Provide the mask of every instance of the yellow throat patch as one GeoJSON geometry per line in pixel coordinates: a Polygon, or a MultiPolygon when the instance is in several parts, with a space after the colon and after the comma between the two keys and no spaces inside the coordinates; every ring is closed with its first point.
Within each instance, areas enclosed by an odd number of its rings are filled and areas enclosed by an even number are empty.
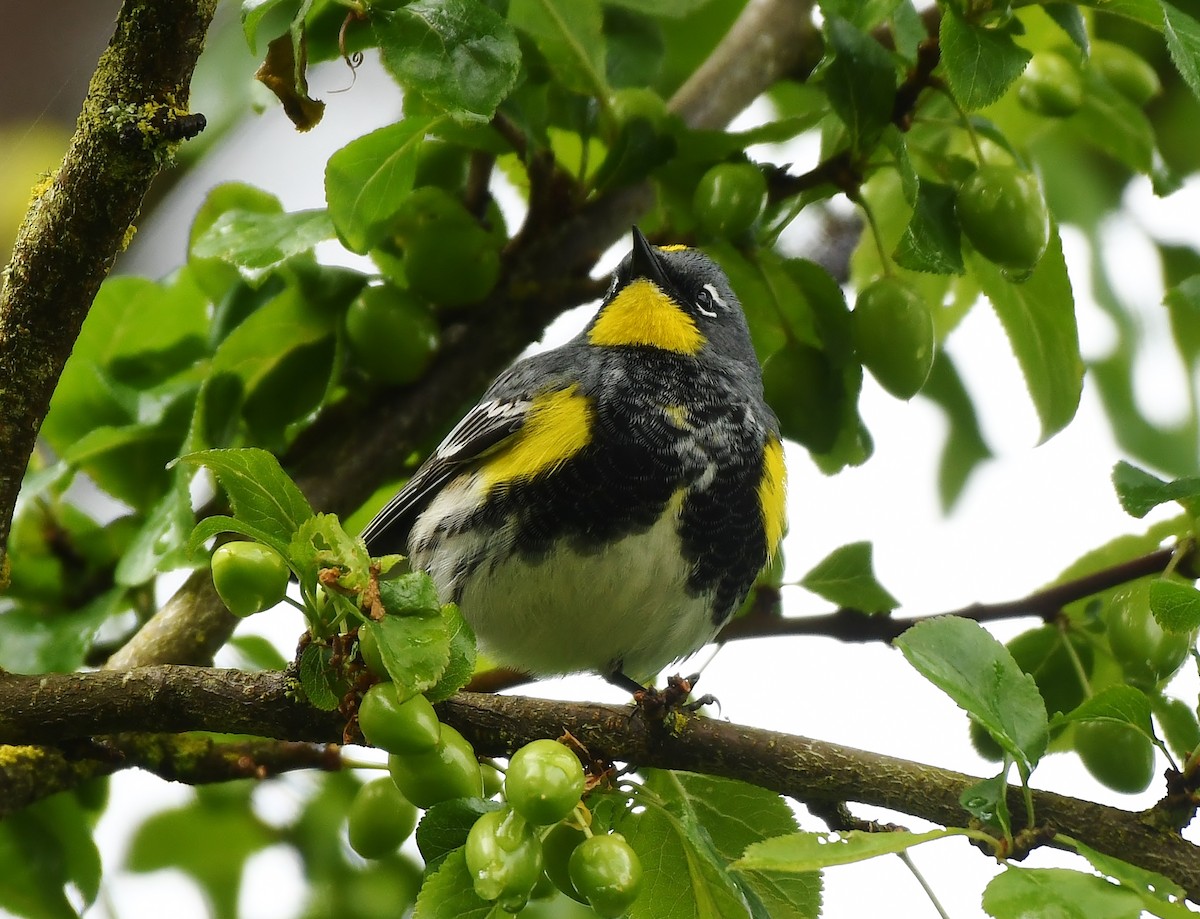
{"type": "Polygon", "coordinates": [[[630,345],[644,345],[693,356],[705,346],[706,339],[696,326],[694,320],[654,283],[640,277],[625,286],[604,309],[589,332],[588,339],[591,344],[611,346],[630,345]]]}
{"type": "Polygon", "coordinates": [[[502,443],[481,469],[481,476],[488,487],[501,486],[530,479],[542,472],[552,470],[566,461],[589,443],[594,412],[591,398],[580,392],[577,383],[563,389],[535,397],[523,426],[511,437],[502,443]]]}
{"type": "Polygon", "coordinates": [[[777,438],[772,438],[766,442],[764,450],[763,471],[758,490],[765,531],[768,559],[774,556],[781,539],[786,519],[786,483],[787,475],[784,460],[782,444],[777,438]]]}

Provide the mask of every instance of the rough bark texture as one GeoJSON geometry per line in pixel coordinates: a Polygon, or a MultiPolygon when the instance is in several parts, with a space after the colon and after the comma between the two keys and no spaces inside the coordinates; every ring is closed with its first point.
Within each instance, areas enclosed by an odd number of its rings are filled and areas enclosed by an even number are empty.
{"type": "MultiPolygon", "coordinates": [[[[650,721],[627,707],[555,702],[522,697],[462,693],[437,707],[441,718],[464,734],[480,755],[506,756],[529,741],[570,732],[594,757],[647,767],[687,770],[748,781],[803,801],[824,804],[850,802],[877,805],[947,826],[962,826],[966,817],[958,796],[980,779],[965,774],[802,737],[693,716],[673,718],[668,728],[650,721]]],[[[129,671],[35,676],[0,674],[0,743],[45,745],[61,771],[97,769],[87,764],[99,751],[132,744],[128,738],[111,743],[102,735],[133,731],[173,732],[199,730],[244,733],[287,741],[340,742],[344,725],[336,713],[323,712],[297,700],[295,682],[285,673],[160,666],[129,671]]],[[[1200,850],[1172,830],[1160,829],[1148,816],[1048,792],[1033,792],[1036,822],[1047,838],[1063,833],[1131,863],[1164,874],[1179,883],[1193,900],[1200,898],[1200,850]]],[[[323,764],[326,750],[294,745],[282,750],[267,746],[259,774],[323,764]]],[[[237,757],[218,750],[182,756],[174,778],[206,782],[237,757]]],[[[14,790],[0,797],[0,815],[21,805],[21,786],[0,760],[0,787],[14,790]]],[[[1023,823],[1024,805],[1019,788],[1012,787],[1009,802],[1015,824],[1023,823]]],[[[142,765],[146,757],[130,753],[125,765],[142,765]]],[[[256,774],[248,758],[241,774],[256,774]]]]}
{"type": "Polygon", "coordinates": [[[216,0],[128,0],[121,10],[112,40],[98,63],[68,152],[55,174],[35,190],[33,203],[18,233],[0,294],[0,586],[6,581],[6,546],[18,489],[59,376],[98,289],[125,243],[146,191],[179,142],[203,129],[203,118],[186,112],[191,76],[216,5],[216,0]]]}

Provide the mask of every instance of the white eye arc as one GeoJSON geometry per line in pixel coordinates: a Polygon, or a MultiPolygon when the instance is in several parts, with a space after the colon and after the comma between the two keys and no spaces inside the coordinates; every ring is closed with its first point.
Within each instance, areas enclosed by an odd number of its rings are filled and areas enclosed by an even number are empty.
{"type": "Polygon", "coordinates": [[[699,312],[706,317],[713,318],[717,317],[717,312],[706,309],[704,304],[705,302],[714,303],[722,307],[726,306],[725,302],[711,283],[703,285],[702,293],[707,293],[708,297],[699,297],[696,304],[699,312]]]}

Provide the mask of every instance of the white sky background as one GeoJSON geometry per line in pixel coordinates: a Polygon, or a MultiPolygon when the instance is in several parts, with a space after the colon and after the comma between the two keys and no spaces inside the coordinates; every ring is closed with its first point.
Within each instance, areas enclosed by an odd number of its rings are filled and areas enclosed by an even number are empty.
{"type": "MultiPolygon", "coordinates": [[[[953,515],[941,517],[936,490],[936,460],[946,431],[939,411],[922,399],[900,404],[867,378],[860,407],[876,444],[869,463],[828,478],[818,472],[803,449],[788,449],[790,531],[785,546],[788,578],[798,578],[835,548],[850,541],[871,540],[881,583],[904,602],[901,615],[920,615],[1022,596],[1051,580],[1079,555],[1121,533],[1142,531],[1146,524],[1122,514],[1109,481],[1112,465],[1121,458],[1092,388],[1086,386],[1079,415],[1067,430],[1037,449],[1038,423],[1001,327],[989,307],[980,305],[949,340],[996,458],[975,474],[953,515]]],[[[969,747],[966,717],[947,697],[916,674],[896,651],[881,645],[845,645],[823,638],[734,642],[706,667],[702,688],[721,699],[721,717],[985,776],[995,770],[969,747]]],[[[296,134],[275,105],[237,130],[175,189],[170,200],[139,233],[124,270],[160,273],[183,261],[187,227],[165,222],[192,213],[210,185],[239,178],[279,194],[288,210],[324,206],[322,168],[331,151],[400,115],[395,87],[369,57],[350,93],[328,94],[349,82],[342,66],[324,66],[312,76],[313,94],[328,101],[323,124],[307,135],[296,134]]],[[[96,834],[105,861],[107,893],[89,915],[131,917],[154,915],[169,901],[175,919],[204,916],[203,900],[175,874],[131,875],[119,871],[132,831],[149,811],[187,801],[191,790],[127,771],[113,777],[112,804],[96,834]]],[[[1140,179],[1126,197],[1135,220],[1113,228],[1109,257],[1122,260],[1115,276],[1137,279],[1130,300],[1142,310],[1151,343],[1169,349],[1156,262],[1141,227],[1200,246],[1200,184],[1193,183],[1167,201],[1156,199],[1140,179]]],[[[825,917],[868,916],[936,917],[936,911],[898,859],[890,857],[825,872],[825,917]]],[[[959,838],[930,844],[910,853],[953,919],[982,918],[979,896],[998,866],[959,838]]],[[[242,915],[256,919],[292,919],[301,907],[299,865],[277,849],[257,856],[242,891],[242,915]]],[[[1122,796],[1097,785],[1071,754],[1051,756],[1035,772],[1033,785],[1133,810],[1150,806],[1161,792],[1158,784],[1141,796],[1122,796]]],[[[1086,300],[1086,252],[1068,229],[1063,236],[1077,297],[1085,357],[1103,354],[1112,336],[1105,317],[1086,300]]],[[[1182,406],[1180,369],[1162,350],[1139,363],[1139,395],[1157,418],[1182,406]]],[[[576,677],[533,688],[539,695],[623,703],[626,695],[594,677],[576,677]]],[[[256,799],[267,819],[284,819],[295,809],[304,776],[290,776],[262,786],[256,799]]],[[[244,628],[269,634],[289,652],[301,627],[298,617],[279,610],[252,619],[244,628]]],[[[785,589],[785,610],[792,615],[825,612],[829,604],[797,588],[785,589]]],[[[1042,849],[1025,866],[1061,865],[1087,870],[1084,861],[1042,849]]],[[[587,307],[553,327],[550,341],[568,338],[591,313],[587,307]]],[[[816,154],[802,144],[777,160],[808,168],[816,154]]],[[[993,631],[1003,641],[1034,624],[1033,619],[1000,624],[993,631]]],[[[1185,699],[1195,699],[1196,677],[1181,677],[1185,699]]],[[[854,806],[860,817],[889,816],[854,806]]],[[[919,830],[920,823],[899,816],[898,822],[919,830]]],[[[808,830],[824,827],[805,817],[808,830]]]]}

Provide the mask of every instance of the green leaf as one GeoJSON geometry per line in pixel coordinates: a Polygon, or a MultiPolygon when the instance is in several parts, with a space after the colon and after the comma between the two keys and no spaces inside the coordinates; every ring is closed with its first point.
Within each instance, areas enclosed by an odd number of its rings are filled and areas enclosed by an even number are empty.
{"type": "MultiPolygon", "coordinates": [[[[1156,872],[1130,864],[1120,859],[1096,850],[1079,841],[1070,844],[1077,853],[1087,859],[1096,870],[1118,882],[1124,887],[1135,892],[1142,897],[1146,908],[1159,915],[1165,915],[1160,911],[1165,903],[1176,907],[1167,898],[1182,899],[1186,892],[1174,881],[1156,872]]],[[[1188,916],[1195,915],[1179,904],[1177,914],[1173,910],[1170,915],[1188,916]]]]}
{"type": "Polygon", "coordinates": [[[433,123],[429,118],[407,118],[402,121],[379,129],[354,140],[331,155],[326,166],[325,189],[330,216],[344,245],[352,251],[362,254],[373,248],[386,233],[388,220],[395,215],[412,188],[415,177],[418,151],[433,123]]]}
{"type": "Polygon", "coordinates": [[[624,7],[650,16],[676,19],[684,17],[713,2],[713,0],[605,0],[609,6],[624,7]]]}
{"type": "Polygon", "coordinates": [[[774,317],[782,322],[782,328],[786,330],[784,340],[800,342],[820,347],[822,342],[816,328],[816,320],[808,299],[789,266],[789,261],[772,249],[765,248],[756,253],[756,263],[769,296],[774,317]]]}
{"type": "Polygon", "coordinates": [[[1152,582],[1150,588],[1150,607],[1155,619],[1162,628],[1169,632],[1190,633],[1200,628],[1200,592],[1192,585],[1164,579],[1159,579],[1152,582]]]}
{"type": "Polygon", "coordinates": [[[1200,96],[1200,22],[1164,0],[1161,4],[1163,15],[1163,31],[1167,46],[1175,66],[1195,95],[1200,96]]]}
{"type": "Polygon", "coordinates": [[[37,919],[70,919],[79,915],[72,906],[64,888],[68,885],[75,886],[87,906],[93,903],[98,892],[101,875],[100,855],[93,840],[88,816],[72,793],[64,792],[46,798],[7,816],[0,824],[0,908],[17,915],[37,919]]]}
{"type": "Polygon", "coordinates": [[[445,672],[450,659],[450,638],[442,617],[428,618],[409,616],[385,616],[382,620],[367,622],[361,628],[374,633],[381,657],[401,701],[408,699],[434,686],[445,672]]]}
{"type": "Polygon", "coordinates": [[[1011,833],[1010,817],[1007,804],[1008,781],[1007,783],[1007,766],[996,776],[978,781],[963,791],[959,797],[959,804],[973,817],[988,825],[997,827],[1006,835],[1011,833]]]}
{"type": "Polygon", "coordinates": [[[1067,869],[1027,869],[1011,866],[991,881],[983,893],[983,907],[994,919],[1022,919],[1033,916],[1054,916],[1058,919],[1138,919],[1141,913],[1142,901],[1136,894],[1096,876],[1067,869]]]}
{"type": "Polygon", "coordinates": [[[1096,146],[1137,172],[1150,176],[1155,169],[1155,139],[1153,126],[1142,110],[1106,81],[1090,75],[1086,82],[1083,106],[1067,121],[1068,127],[1083,141],[1096,146]]]}
{"type": "Polygon", "coordinates": [[[200,520],[193,529],[188,541],[188,551],[193,554],[201,554],[207,541],[220,534],[233,533],[262,543],[274,549],[284,556],[288,554],[290,541],[272,532],[246,523],[238,519],[223,515],[214,515],[200,520]]]}
{"type": "MultiPolygon", "coordinates": [[[[300,288],[289,286],[273,297],[240,322],[221,343],[213,357],[210,371],[214,376],[223,374],[236,375],[242,382],[242,393],[248,397],[260,386],[267,385],[270,378],[297,351],[333,337],[338,318],[335,312],[312,302],[300,288]]],[[[324,375],[311,368],[310,374],[319,379],[324,375]]]]}
{"type": "Polygon", "coordinates": [[[319,570],[323,568],[337,568],[341,572],[337,586],[350,590],[365,590],[369,581],[370,558],[362,540],[348,536],[335,514],[317,514],[302,523],[291,540],[286,556],[296,571],[300,572],[302,583],[309,594],[315,589],[319,570]]]}
{"type": "Polygon", "coordinates": [[[1090,52],[1090,40],[1087,29],[1087,24],[1079,7],[1072,3],[1066,2],[1052,2],[1042,6],[1043,11],[1057,24],[1076,46],[1086,60],[1090,52]]]}
{"type": "Polygon", "coordinates": [[[1180,759],[1185,760],[1200,744],[1200,724],[1195,707],[1181,700],[1156,693],[1151,698],[1154,714],[1172,752],[1180,759]]]}
{"type": "Polygon", "coordinates": [[[722,161],[743,153],[748,146],[763,143],[781,143],[812,129],[826,114],[826,97],[806,84],[801,88],[812,95],[812,107],[806,114],[781,119],[736,132],[679,128],[677,132],[678,144],[676,162],[709,164],[722,161]]]}
{"type": "Polygon", "coordinates": [[[238,669],[249,671],[259,671],[282,670],[287,667],[288,662],[282,653],[265,637],[258,635],[237,635],[229,640],[225,647],[236,654],[239,659],[237,665],[238,669]]]}
{"type": "Polygon", "coordinates": [[[938,472],[939,495],[943,510],[948,512],[961,496],[969,477],[976,467],[993,455],[983,438],[974,406],[950,355],[940,350],[935,358],[932,370],[920,394],[939,406],[945,414],[948,425],[948,431],[941,455],[938,472]]]}
{"type": "Polygon", "coordinates": [[[632,812],[625,807],[623,793],[610,798],[594,794],[589,800],[597,826],[603,828],[612,820],[612,828],[621,833],[642,859],[644,870],[642,891],[629,913],[632,919],[749,919],[750,915],[741,890],[727,868],[727,861],[715,847],[712,837],[703,829],[686,786],[673,777],[677,774],[652,770],[647,775],[647,787],[655,794],[644,810],[632,812]]]}
{"type": "MultiPolygon", "coordinates": [[[[1181,356],[1193,373],[1200,363],[1200,275],[1190,274],[1177,282],[1173,277],[1173,262],[1188,260],[1192,250],[1181,247],[1159,246],[1163,258],[1167,284],[1172,285],[1167,291],[1164,300],[1169,312],[1173,337],[1181,356]]],[[[1189,263],[1184,270],[1193,271],[1193,266],[1189,263]]]]}
{"type": "Polygon", "coordinates": [[[459,121],[486,122],[515,85],[520,71],[521,57],[516,35],[506,21],[479,0],[416,0],[392,11],[372,10],[372,27],[385,69],[407,90],[415,92],[459,121]]]}
{"type": "Polygon", "coordinates": [[[255,448],[211,450],[188,454],[180,458],[180,462],[208,468],[215,474],[229,497],[235,514],[238,519],[283,541],[285,548],[300,525],[313,516],[313,511],[297,487],[281,468],[276,458],[266,451],[255,448]]]}
{"type": "Polygon", "coordinates": [[[1099,11],[1127,18],[1141,23],[1157,31],[1163,31],[1163,15],[1158,0],[1079,0],[1080,5],[1093,8],[1099,11]]]}
{"type": "Polygon", "coordinates": [[[1031,57],[1030,52],[1016,44],[1010,34],[1002,29],[985,27],[968,22],[955,5],[947,5],[941,20],[940,33],[941,58],[951,90],[961,106],[968,112],[982,108],[999,99],[1024,70],[1031,57]]]}
{"type": "Polygon", "coordinates": [[[127,399],[115,386],[114,366],[136,367],[142,375],[151,367],[159,371],[149,378],[129,379],[127,385],[146,390],[179,374],[192,373],[195,362],[206,354],[209,323],[207,298],[184,272],[167,284],[134,277],[112,277],[102,284],[77,338],[54,393],[49,413],[39,433],[60,453],[103,424],[118,426],[138,421],[136,399],[127,399]]]}
{"type": "Polygon", "coordinates": [[[425,812],[416,830],[415,839],[428,873],[436,871],[444,859],[464,845],[470,830],[477,819],[485,813],[502,808],[501,803],[477,798],[456,798],[436,804],[425,812]]]}
{"type": "Polygon", "coordinates": [[[1057,230],[1053,230],[1049,247],[1032,274],[1022,284],[1009,281],[997,266],[975,254],[970,257],[970,267],[1004,326],[1041,422],[1043,442],[1063,428],[1074,416],[1080,400],[1084,367],[1080,354],[1073,295],[1057,230]]]}
{"type": "Polygon", "coordinates": [[[124,590],[114,589],[104,593],[80,609],[67,612],[46,613],[18,606],[0,611],[0,668],[18,673],[72,672],[82,665],[96,633],[108,619],[127,606],[124,590]]]}
{"type": "Polygon", "coordinates": [[[1122,507],[1127,513],[1136,518],[1142,518],[1153,508],[1170,501],[1179,501],[1194,517],[1200,508],[1200,477],[1188,476],[1168,482],[1124,461],[1120,461],[1114,467],[1112,475],[1113,483],[1122,507]]]}
{"type": "Polygon", "coordinates": [[[1032,676],[1023,673],[1006,648],[975,621],[948,616],[921,621],[904,632],[894,642],[913,666],[973,717],[1018,764],[1024,774],[1030,772],[1044,753],[1048,740],[1048,725],[1044,703],[1032,676]]]}
{"type": "Polygon", "coordinates": [[[137,534],[119,561],[114,572],[114,580],[119,586],[132,587],[146,583],[161,571],[182,566],[187,560],[188,537],[194,520],[186,477],[178,470],[172,478],[170,487],[145,518],[137,534]]]}
{"type": "Polygon", "coordinates": [[[451,697],[469,682],[474,672],[476,663],[476,641],[474,633],[470,626],[462,616],[456,604],[446,604],[441,609],[443,624],[449,639],[449,661],[439,681],[425,693],[431,702],[437,702],[451,697]]]}
{"type": "Polygon", "coordinates": [[[856,27],[863,30],[869,30],[880,24],[895,12],[902,0],[823,0],[820,4],[821,9],[825,16],[834,15],[844,17],[856,27]]]}
{"type": "Polygon", "coordinates": [[[441,608],[438,598],[436,585],[428,575],[422,572],[410,572],[397,576],[381,580],[379,584],[380,598],[386,611],[390,614],[401,616],[437,616],[441,608]]]}
{"type": "Polygon", "coordinates": [[[733,864],[734,871],[752,870],[773,873],[815,872],[830,866],[849,864],[886,854],[901,852],[921,843],[966,834],[965,830],[958,828],[948,828],[919,833],[903,831],[883,833],[870,833],[859,831],[828,833],[803,832],[771,838],[747,847],[744,856],[733,864]]]}
{"type": "Polygon", "coordinates": [[[264,17],[283,4],[290,6],[295,0],[242,0],[241,7],[241,18],[244,35],[251,52],[257,54],[256,47],[257,43],[256,38],[259,25],[264,17]]]}
{"type": "MultiPolygon", "coordinates": [[[[722,862],[734,863],[749,846],[776,835],[796,832],[797,826],[793,811],[777,793],[739,781],[679,771],[652,770],[645,773],[647,785],[670,812],[699,837],[708,840],[714,852],[722,862]]],[[[760,905],[770,919],[815,919],[819,912],[821,887],[819,875],[809,872],[765,873],[752,868],[733,875],[733,880],[742,888],[753,908],[760,905]]]]}
{"type": "Polygon", "coordinates": [[[215,917],[236,917],[240,883],[245,866],[251,855],[276,841],[277,833],[259,820],[250,804],[249,795],[257,783],[248,781],[198,788],[196,801],[187,805],[153,814],[137,830],[128,850],[126,867],[133,872],[151,872],[166,869],[180,870],[194,877],[208,895],[215,917]]]}
{"type": "Polygon", "coordinates": [[[472,877],[466,866],[464,852],[460,849],[449,854],[432,874],[426,877],[418,895],[413,919],[485,919],[492,916],[496,905],[481,899],[474,893],[472,877]]]}
{"type": "Polygon", "coordinates": [[[1151,740],[1156,739],[1151,719],[1151,702],[1144,692],[1128,685],[1121,684],[1107,687],[1086,700],[1069,713],[1055,715],[1054,725],[1077,722],[1098,721],[1130,725],[1151,740]]]}
{"type": "Polygon", "coordinates": [[[299,677],[302,691],[310,704],[323,711],[334,711],[338,706],[341,696],[336,687],[330,661],[332,653],[329,648],[316,643],[310,643],[304,647],[299,664],[299,677]]]}
{"type": "Polygon", "coordinates": [[[316,244],[334,236],[334,228],[326,209],[315,209],[277,214],[235,209],[225,211],[192,243],[191,252],[197,258],[216,258],[236,266],[247,283],[256,284],[269,272],[291,257],[312,250],[316,244]]]}
{"type": "Polygon", "coordinates": [[[548,62],[556,80],[569,90],[585,95],[604,97],[608,94],[605,60],[605,43],[602,12],[599,0],[510,0],[508,16],[511,24],[529,36],[548,62]]]}
{"type": "Polygon", "coordinates": [[[925,180],[920,183],[913,214],[893,257],[901,267],[917,271],[956,275],[963,273],[964,268],[961,251],[960,232],[955,209],[956,190],[948,185],[925,180]]]}
{"type": "Polygon", "coordinates": [[[873,545],[864,541],[845,545],[835,550],[801,579],[801,585],[838,605],[871,613],[885,613],[899,606],[899,602],[877,580],[873,570],[873,545]]]}
{"type": "Polygon", "coordinates": [[[890,54],[872,37],[838,16],[831,16],[826,19],[825,32],[833,57],[825,70],[823,84],[833,110],[847,127],[851,149],[864,152],[873,145],[891,119],[896,88],[896,67],[890,54]]]}
{"type": "Polygon", "coordinates": [[[606,47],[605,61],[606,79],[611,87],[654,87],[660,74],[664,45],[662,23],[640,11],[631,10],[609,3],[603,10],[606,47]]]}

